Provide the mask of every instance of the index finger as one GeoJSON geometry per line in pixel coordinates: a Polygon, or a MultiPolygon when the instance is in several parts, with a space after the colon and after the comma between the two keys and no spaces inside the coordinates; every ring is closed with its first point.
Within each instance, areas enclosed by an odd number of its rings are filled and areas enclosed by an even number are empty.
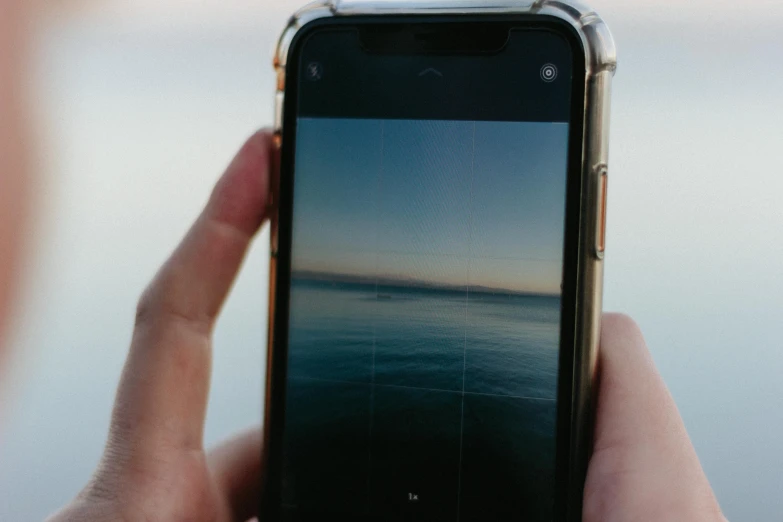
{"type": "Polygon", "coordinates": [[[205,208],[181,243],[161,269],[140,300],[132,343],[119,388],[112,420],[112,440],[132,441],[134,448],[171,447],[190,449],[201,448],[211,365],[211,333],[216,318],[239,270],[252,237],[268,216],[270,195],[270,134],[260,131],[246,142],[217,184],[205,208]]]}

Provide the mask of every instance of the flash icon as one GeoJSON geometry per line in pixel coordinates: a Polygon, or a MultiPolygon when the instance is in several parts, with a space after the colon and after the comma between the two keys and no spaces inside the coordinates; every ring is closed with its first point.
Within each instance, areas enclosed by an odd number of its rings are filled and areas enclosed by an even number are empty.
{"type": "Polygon", "coordinates": [[[312,62],[307,65],[306,69],[306,73],[307,77],[310,81],[316,81],[321,79],[323,75],[323,68],[321,64],[317,62],[312,62]]]}

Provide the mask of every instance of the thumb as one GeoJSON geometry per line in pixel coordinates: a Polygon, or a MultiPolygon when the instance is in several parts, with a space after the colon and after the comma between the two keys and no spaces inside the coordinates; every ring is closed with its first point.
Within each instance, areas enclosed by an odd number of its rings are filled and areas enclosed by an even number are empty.
{"type": "Polygon", "coordinates": [[[719,521],[724,520],[673,399],[657,370],[639,329],[629,317],[607,313],[603,320],[599,367],[600,371],[593,456],[590,461],[584,499],[584,521],[665,520],[719,521]]]}
{"type": "Polygon", "coordinates": [[[218,491],[221,495],[224,503],[224,510],[230,514],[228,520],[246,521],[257,515],[258,506],[260,497],[262,434],[260,427],[239,435],[224,443],[210,452],[208,456],[208,464],[218,491]]]}

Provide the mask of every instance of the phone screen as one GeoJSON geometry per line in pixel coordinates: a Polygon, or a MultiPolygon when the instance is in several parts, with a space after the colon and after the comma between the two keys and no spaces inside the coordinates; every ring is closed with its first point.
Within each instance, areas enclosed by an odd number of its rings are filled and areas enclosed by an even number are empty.
{"type": "Polygon", "coordinates": [[[584,78],[584,70],[575,70],[574,44],[557,31],[526,23],[462,23],[441,38],[427,25],[333,26],[313,30],[297,44],[295,122],[289,193],[285,389],[280,498],[282,520],[321,520],[330,514],[344,520],[466,521],[554,521],[558,482],[558,423],[566,258],[574,78],[584,78]],[[417,39],[417,28],[427,26],[426,37],[417,39]]]}

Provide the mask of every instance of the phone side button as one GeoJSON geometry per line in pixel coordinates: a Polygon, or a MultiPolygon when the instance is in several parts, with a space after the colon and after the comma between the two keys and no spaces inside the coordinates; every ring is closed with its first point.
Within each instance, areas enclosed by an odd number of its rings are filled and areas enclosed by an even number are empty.
{"type": "Polygon", "coordinates": [[[608,172],[605,165],[599,168],[598,187],[598,216],[597,223],[596,252],[598,257],[603,259],[606,243],[606,229],[607,207],[608,179],[608,172]]]}

